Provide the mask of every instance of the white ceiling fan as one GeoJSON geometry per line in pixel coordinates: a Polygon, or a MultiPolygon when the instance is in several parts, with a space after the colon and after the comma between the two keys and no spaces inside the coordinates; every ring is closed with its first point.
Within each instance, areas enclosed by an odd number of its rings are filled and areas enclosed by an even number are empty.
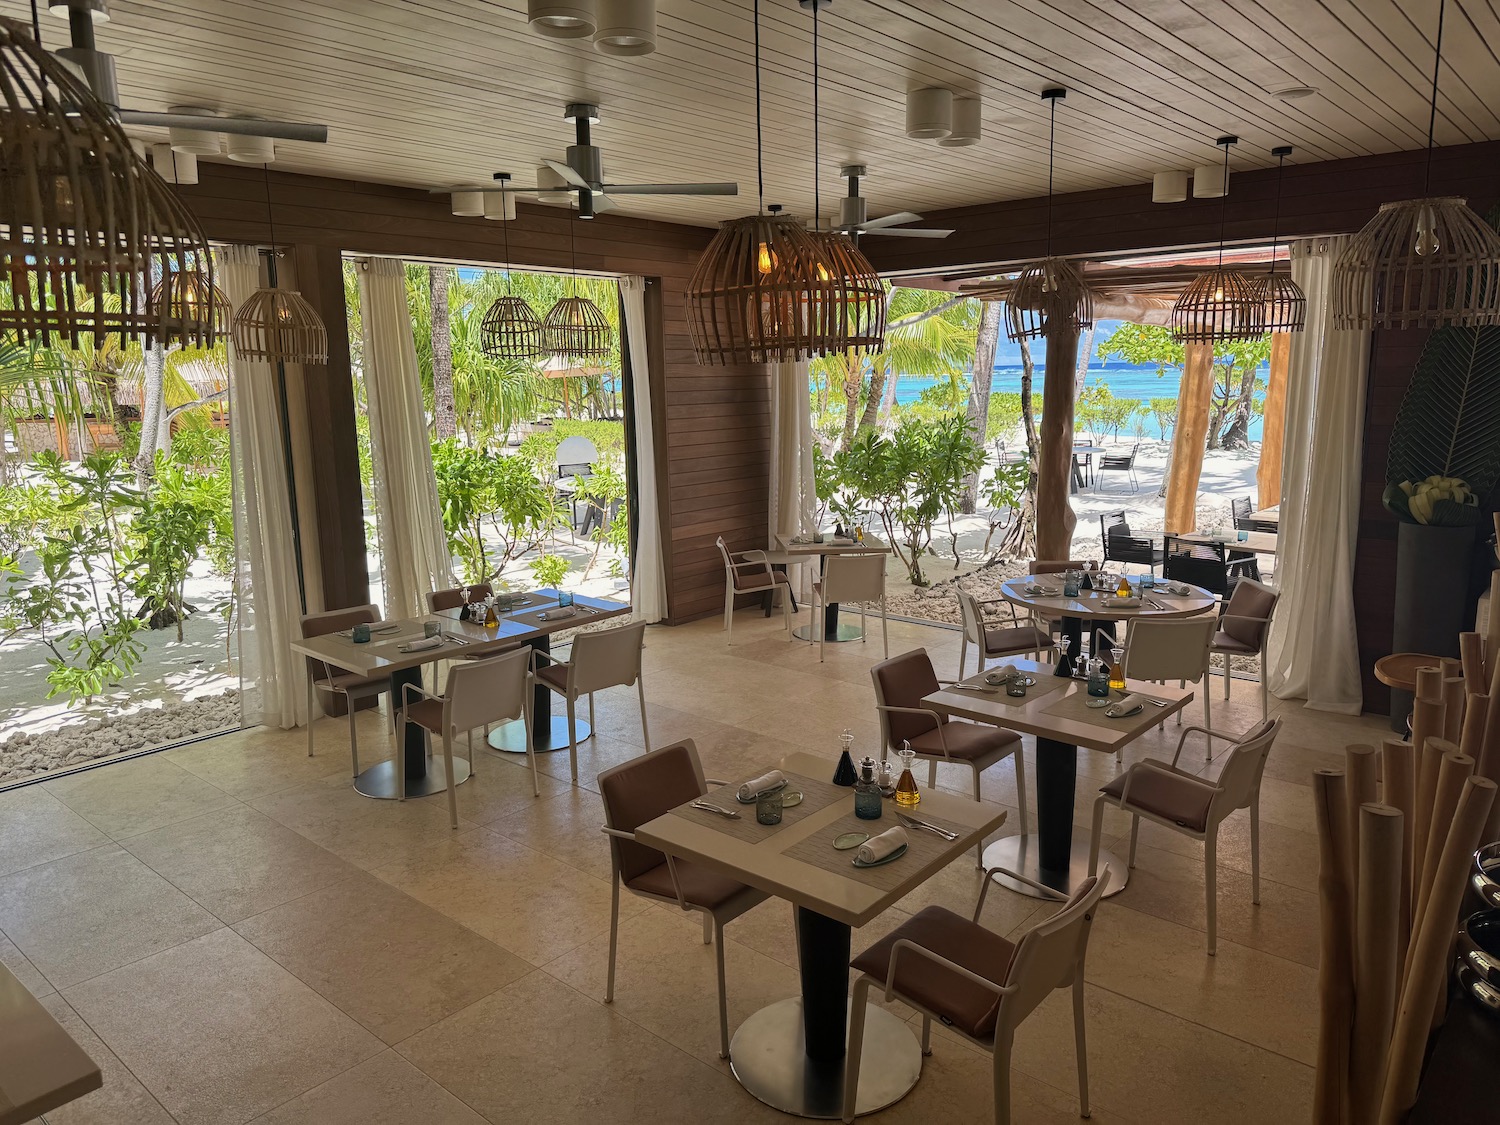
{"type": "Polygon", "coordinates": [[[461,185],[431,190],[433,194],[473,192],[505,192],[551,196],[561,192],[577,192],[580,219],[591,219],[598,213],[619,207],[609,195],[712,195],[733,196],[738,194],[738,184],[733,182],[616,184],[603,182],[601,149],[591,142],[591,125],[600,121],[599,106],[588,103],[571,103],[566,106],[564,117],[575,125],[575,144],[567,148],[566,163],[544,158],[543,164],[558,177],[558,182],[531,187],[516,187],[504,183],[483,185],[461,185]]]}
{"type": "Polygon", "coordinates": [[[908,211],[904,211],[872,220],[867,218],[867,202],[860,192],[860,178],[867,175],[865,165],[844,165],[839,172],[848,182],[848,194],[840,200],[839,222],[833,229],[857,239],[860,235],[875,235],[889,237],[944,238],[954,233],[954,229],[920,228],[906,228],[902,224],[921,221],[923,216],[908,211]]]}

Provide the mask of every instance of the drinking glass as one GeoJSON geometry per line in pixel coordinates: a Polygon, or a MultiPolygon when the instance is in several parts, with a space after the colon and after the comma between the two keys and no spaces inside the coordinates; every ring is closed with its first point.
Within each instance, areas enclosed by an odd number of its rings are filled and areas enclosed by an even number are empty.
{"type": "Polygon", "coordinates": [[[756,818],[758,823],[765,825],[772,825],[779,824],[782,818],[783,796],[783,790],[777,790],[758,794],[756,804],[756,818]]]}
{"type": "Polygon", "coordinates": [[[574,605],[574,596],[572,592],[566,591],[558,591],[558,601],[559,607],[565,608],[574,605]]]}
{"type": "Polygon", "coordinates": [[[1239,529],[1237,532],[1236,538],[1238,542],[1243,543],[1248,541],[1248,530],[1244,529],[1239,529]]]}
{"type": "Polygon", "coordinates": [[[1081,587],[1081,578],[1077,571],[1069,570],[1064,573],[1063,592],[1066,598],[1075,598],[1079,596],[1081,587]]]}
{"type": "Polygon", "coordinates": [[[439,634],[440,626],[438,622],[429,620],[423,622],[424,636],[427,638],[436,638],[439,634]]]}

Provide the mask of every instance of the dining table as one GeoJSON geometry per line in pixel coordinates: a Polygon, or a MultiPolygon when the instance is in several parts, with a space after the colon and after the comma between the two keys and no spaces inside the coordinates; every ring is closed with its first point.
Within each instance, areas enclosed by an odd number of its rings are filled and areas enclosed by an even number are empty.
{"type": "MultiPolygon", "coordinates": [[[[494,626],[463,619],[460,608],[438,611],[421,617],[372,623],[369,642],[354,642],[350,630],[292,641],[291,650],[332,668],[364,676],[389,675],[392,722],[398,727],[404,684],[421,685],[423,668],[438,661],[478,658],[525,644],[546,654],[553,634],[632,612],[630,604],[573,594],[570,606],[563,606],[564,592],[545,588],[517,594],[494,626]],[[425,637],[429,624],[436,625],[437,638],[425,637]]],[[[426,729],[414,723],[406,728],[399,756],[405,774],[405,796],[415,798],[447,791],[447,780],[442,758],[432,756],[426,729]]],[[[531,747],[538,753],[568,748],[570,741],[566,718],[551,715],[551,689],[538,681],[535,687],[531,747]]],[[[397,799],[396,757],[364,769],[354,780],[354,789],[367,797],[397,799]]],[[[496,751],[526,753],[525,724],[519,719],[491,730],[488,742],[496,751]]],[[[469,760],[454,755],[455,785],[468,780],[469,760]]],[[[576,723],[579,742],[592,735],[589,724],[581,720],[576,723]]],[[[316,713],[315,686],[309,677],[309,719],[316,713]]]]}
{"type": "Polygon", "coordinates": [[[104,1085],[100,1068],[58,1022],[52,1014],[4,965],[0,965],[0,1125],[20,1125],[32,1122],[104,1085]]]}
{"type": "Polygon", "coordinates": [[[1076,494],[1084,487],[1092,487],[1094,480],[1093,456],[1107,453],[1107,448],[1096,445],[1080,445],[1076,444],[1072,447],[1073,467],[1071,478],[1070,492],[1076,494]]]}
{"type": "Polygon", "coordinates": [[[1245,552],[1263,555],[1276,555],[1278,548],[1278,534],[1273,532],[1251,530],[1243,532],[1216,534],[1195,532],[1173,537],[1185,542],[1225,547],[1229,552],[1245,552]]]}
{"type": "Polygon", "coordinates": [[[1247,518],[1250,522],[1262,528],[1279,529],[1279,504],[1250,512],[1247,518]]]}
{"type": "MultiPolygon", "coordinates": [[[[815,557],[819,560],[820,573],[828,556],[846,554],[890,554],[892,548],[873,534],[865,533],[863,538],[849,537],[838,537],[821,532],[821,539],[777,534],[776,540],[779,551],[785,555],[815,557]]],[[[864,633],[860,626],[840,621],[838,603],[830,603],[825,607],[824,622],[825,640],[829,643],[849,642],[861,639],[864,633]]],[[[793,635],[802,640],[817,641],[812,623],[794,630],[793,635]]]]}
{"type": "MultiPolygon", "coordinates": [[[[789,789],[804,794],[800,805],[785,809],[778,825],[759,825],[754,802],[741,806],[736,799],[737,781],[711,791],[704,799],[740,816],[732,820],[686,803],[637,828],[636,839],[673,857],[683,859],[787,901],[793,909],[799,959],[800,995],[772,1003],[744,1020],[732,1037],[730,1065],[735,1078],[760,1101],[790,1114],[823,1120],[842,1117],[852,934],[1005,823],[1007,812],[1001,805],[923,787],[918,805],[901,810],[931,827],[906,827],[907,849],[890,862],[861,869],[853,864],[857,851],[835,848],[834,841],[851,832],[877,834],[897,825],[898,805],[886,798],[878,820],[856,819],[853,789],[832,784],[836,759],[795,752],[779,762],[789,789]]],[[[915,1085],[922,1071],[921,1047],[910,1025],[874,1002],[867,1013],[855,1113],[870,1114],[898,1101],[915,1085]]]]}
{"type": "MultiPolygon", "coordinates": [[[[1019,659],[1007,661],[1017,672],[1034,681],[1023,697],[1010,696],[1004,688],[987,683],[984,672],[945,686],[923,698],[921,706],[943,715],[967,719],[1034,736],[1036,743],[1036,833],[1006,837],[989,845],[982,854],[986,868],[1000,866],[1066,895],[1071,893],[1088,877],[1089,833],[1074,827],[1079,748],[1113,755],[1187,705],[1195,696],[1191,689],[1126,679],[1124,692],[1112,690],[1105,703],[1116,704],[1131,694],[1142,697],[1142,706],[1132,714],[1110,718],[1107,706],[1091,706],[1085,680],[1055,676],[1050,665],[1019,659]]],[[[1106,897],[1122,892],[1129,878],[1128,867],[1107,850],[1100,850],[1100,864],[1113,869],[1106,897]]],[[[1014,891],[1033,897],[1044,897],[1041,891],[1001,873],[996,880],[1014,891]]]]}

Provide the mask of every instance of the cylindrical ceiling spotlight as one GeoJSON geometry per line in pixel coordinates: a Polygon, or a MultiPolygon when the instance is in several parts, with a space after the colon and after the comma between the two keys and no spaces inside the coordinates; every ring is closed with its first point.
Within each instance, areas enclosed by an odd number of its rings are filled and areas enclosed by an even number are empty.
{"type": "Polygon", "coordinates": [[[1155,173],[1153,178],[1152,189],[1152,202],[1158,204],[1166,204],[1182,202],[1187,198],[1188,184],[1188,172],[1183,169],[1155,173]]]}
{"type": "MultiPolygon", "coordinates": [[[[177,127],[168,129],[171,148],[177,152],[200,156],[218,156],[220,152],[220,137],[218,133],[177,127]]],[[[170,107],[169,112],[212,116],[212,111],[195,107],[175,107],[170,107]]]]}
{"type": "Polygon", "coordinates": [[[483,215],[486,219],[502,221],[512,221],[516,219],[516,196],[512,191],[483,193],[483,215]]]}
{"type": "Polygon", "coordinates": [[[450,193],[452,214],[457,217],[479,217],[485,214],[485,193],[476,191],[460,191],[450,193]]]}
{"type": "Polygon", "coordinates": [[[943,147],[965,147],[976,144],[981,140],[981,101],[978,96],[970,97],[953,97],[952,106],[952,128],[948,136],[939,139],[938,144],[943,147]]]}
{"type": "Polygon", "coordinates": [[[1197,166],[1193,173],[1193,197],[1204,199],[1220,198],[1227,194],[1229,173],[1224,165],[1197,166]]]}
{"type": "Polygon", "coordinates": [[[566,180],[549,166],[544,165],[537,167],[536,174],[539,202],[549,204],[567,204],[572,201],[573,193],[569,188],[566,180]]]}
{"type": "Polygon", "coordinates": [[[532,29],[542,35],[555,38],[580,38],[592,35],[596,27],[594,0],[528,0],[528,21],[532,29]]]}
{"type": "Polygon", "coordinates": [[[593,41],[596,49],[602,53],[618,56],[635,56],[648,54],[656,51],[657,17],[655,0],[598,0],[598,19],[593,41]]]}
{"type": "Polygon", "coordinates": [[[256,164],[267,164],[275,161],[275,152],[274,141],[268,137],[232,133],[226,135],[227,149],[226,153],[229,159],[238,162],[256,164]]]}
{"type": "Polygon", "coordinates": [[[936,139],[946,137],[953,131],[954,98],[951,90],[940,87],[929,87],[908,92],[906,108],[906,136],[916,139],[936,139]]]}
{"type": "Polygon", "coordinates": [[[180,185],[193,185],[199,182],[197,157],[190,153],[176,153],[169,144],[159,143],[151,146],[151,157],[154,170],[169,184],[180,185]]]}

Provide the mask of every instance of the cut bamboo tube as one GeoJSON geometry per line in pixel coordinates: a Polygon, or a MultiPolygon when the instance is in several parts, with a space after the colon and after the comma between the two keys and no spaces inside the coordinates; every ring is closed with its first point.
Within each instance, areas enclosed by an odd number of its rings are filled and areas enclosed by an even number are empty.
{"type": "Polygon", "coordinates": [[[1489,681],[1485,673],[1484,648],[1483,638],[1478,632],[1465,632],[1460,634],[1460,656],[1466,693],[1471,694],[1483,693],[1489,681]]]}
{"type": "Polygon", "coordinates": [[[1430,831],[1438,778],[1446,745],[1440,737],[1429,737],[1415,754],[1416,790],[1414,801],[1414,821],[1412,841],[1412,884],[1413,922],[1416,918],[1416,906],[1421,894],[1421,878],[1427,841],[1430,831]]]}
{"type": "MultiPolygon", "coordinates": [[[[1424,750],[1429,736],[1441,737],[1443,722],[1443,678],[1440,668],[1417,669],[1412,718],[1412,738],[1416,787],[1413,814],[1413,876],[1420,872],[1420,860],[1430,825],[1431,804],[1435,790],[1440,755],[1431,758],[1424,750]]],[[[1414,881],[1413,892],[1415,897],[1416,886],[1414,881]]]]}
{"type": "Polygon", "coordinates": [[[1421,1066],[1438,990],[1442,988],[1447,976],[1449,950],[1465,886],[1471,853],[1478,847],[1496,792],[1496,784],[1486,778],[1472,777],[1466,783],[1453,824],[1443,848],[1426,911],[1412,941],[1411,969],[1404,982],[1394,1027],[1378,1121],[1380,1125],[1398,1125],[1415,1101],[1421,1066]]]}
{"type": "Polygon", "coordinates": [[[1359,892],[1357,869],[1360,852],[1360,806],[1377,801],[1379,761],[1373,746],[1354,744],[1345,747],[1346,824],[1349,835],[1348,855],[1351,868],[1351,917],[1357,917],[1359,892]]]}
{"type": "MultiPolygon", "coordinates": [[[[1485,632],[1485,642],[1484,649],[1487,673],[1492,679],[1500,668],[1500,569],[1491,574],[1490,593],[1485,632]]],[[[1496,532],[1500,535],[1500,513],[1496,513],[1496,532]]]]}
{"type": "MultiPolygon", "coordinates": [[[[1458,753],[1456,746],[1439,739],[1429,739],[1428,748],[1437,748],[1442,752],[1427,841],[1421,844],[1418,890],[1413,909],[1413,927],[1419,930],[1427,905],[1435,870],[1448,836],[1464,785],[1474,772],[1474,760],[1458,753]]],[[[1417,865],[1418,855],[1414,853],[1413,864],[1417,865]]]]}
{"type": "Polygon", "coordinates": [[[1460,739],[1465,695],[1465,683],[1460,662],[1454,659],[1443,659],[1443,692],[1444,712],[1442,736],[1449,741],[1456,744],[1460,739]]]}
{"type": "Polygon", "coordinates": [[[1484,731],[1488,720],[1489,698],[1486,694],[1471,693],[1467,696],[1464,713],[1464,720],[1458,745],[1460,753],[1479,761],[1482,755],[1484,731]]]}
{"type": "Polygon", "coordinates": [[[1400,917],[1402,853],[1404,836],[1402,812],[1388,805],[1367,803],[1359,808],[1358,905],[1355,932],[1355,972],[1356,990],[1350,1068],[1350,1117],[1355,1124],[1373,1121],[1379,1106],[1390,1038],[1400,986],[1400,917]]]}
{"type": "Polygon", "coordinates": [[[1313,1120],[1322,1125],[1343,1125],[1347,1123],[1354,985],[1351,940],[1351,897],[1348,872],[1345,776],[1337,770],[1319,769],[1313,773],[1313,791],[1319,848],[1320,948],[1319,986],[1320,1018],[1313,1120]]]}
{"type": "Polygon", "coordinates": [[[1400,857],[1402,883],[1399,905],[1399,957],[1403,964],[1409,936],[1411,916],[1413,814],[1415,784],[1411,743],[1389,738],[1382,745],[1382,795],[1384,802],[1402,813],[1402,846],[1400,857]]]}

